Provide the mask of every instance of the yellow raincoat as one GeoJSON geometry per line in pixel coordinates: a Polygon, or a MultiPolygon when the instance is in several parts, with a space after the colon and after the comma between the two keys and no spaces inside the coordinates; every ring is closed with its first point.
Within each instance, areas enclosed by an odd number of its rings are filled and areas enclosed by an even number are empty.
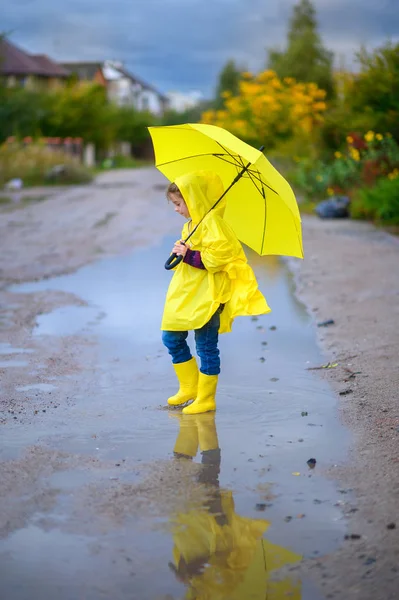
{"type": "MultiPolygon", "coordinates": [[[[242,247],[235,234],[223,218],[226,203],[224,198],[216,208],[209,213],[187,244],[190,249],[200,251],[202,261],[206,270],[195,268],[183,262],[176,268],[167,293],[161,329],[171,331],[187,331],[201,328],[208,322],[221,304],[225,305],[221,318],[219,333],[230,332],[235,317],[264,314],[270,312],[267,302],[259,290],[254,273],[248,263],[242,247]]],[[[184,240],[223,193],[223,185],[218,175],[208,171],[198,171],[177,178],[175,182],[180,190],[187,205],[191,218],[183,227],[182,238],[184,240]]]]}

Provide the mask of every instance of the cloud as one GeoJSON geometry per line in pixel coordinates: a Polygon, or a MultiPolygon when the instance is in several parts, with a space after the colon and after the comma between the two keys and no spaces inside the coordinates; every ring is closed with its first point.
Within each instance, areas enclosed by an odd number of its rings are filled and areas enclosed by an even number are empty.
{"type": "MultiPolygon", "coordinates": [[[[266,59],[266,47],[284,44],[288,20],[292,10],[292,0],[187,0],[95,0],[70,0],[66,3],[52,0],[8,0],[9,4],[2,25],[4,30],[13,32],[12,39],[31,53],[45,52],[58,60],[102,60],[107,58],[122,60],[131,71],[164,91],[172,89],[184,91],[198,89],[207,95],[211,94],[216,82],[217,75],[225,62],[231,57],[254,71],[262,68],[266,59]]],[[[315,0],[318,18],[325,43],[335,52],[348,55],[349,62],[353,53],[362,43],[371,46],[379,45],[388,37],[397,40],[399,33],[399,18],[395,0],[381,0],[378,4],[373,0],[315,0]]]]}

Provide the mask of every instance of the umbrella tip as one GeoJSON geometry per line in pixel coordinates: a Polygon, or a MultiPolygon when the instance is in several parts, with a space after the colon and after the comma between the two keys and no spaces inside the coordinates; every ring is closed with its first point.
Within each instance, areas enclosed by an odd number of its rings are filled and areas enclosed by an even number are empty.
{"type": "Polygon", "coordinates": [[[263,152],[265,148],[265,147],[263,144],[259,149],[260,152],[263,152]]]}

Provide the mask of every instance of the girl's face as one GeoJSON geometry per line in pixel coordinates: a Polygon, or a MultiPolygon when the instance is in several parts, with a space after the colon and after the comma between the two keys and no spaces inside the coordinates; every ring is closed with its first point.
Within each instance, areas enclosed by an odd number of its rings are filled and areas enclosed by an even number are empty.
{"type": "Polygon", "coordinates": [[[179,214],[188,219],[190,216],[188,208],[183,198],[179,195],[175,193],[171,193],[170,195],[170,199],[174,206],[174,210],[179,214]]]}

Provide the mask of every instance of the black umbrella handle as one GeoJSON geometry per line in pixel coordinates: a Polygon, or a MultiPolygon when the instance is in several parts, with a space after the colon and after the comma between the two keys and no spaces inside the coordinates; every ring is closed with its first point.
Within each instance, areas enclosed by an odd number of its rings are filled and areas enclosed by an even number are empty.
{"type": "Polygon", "coordinates": [[[184,256],[173,253],[171,255],[166,262],[164,266],[166,270],[172,270],[182,262],[184,256]]]}

